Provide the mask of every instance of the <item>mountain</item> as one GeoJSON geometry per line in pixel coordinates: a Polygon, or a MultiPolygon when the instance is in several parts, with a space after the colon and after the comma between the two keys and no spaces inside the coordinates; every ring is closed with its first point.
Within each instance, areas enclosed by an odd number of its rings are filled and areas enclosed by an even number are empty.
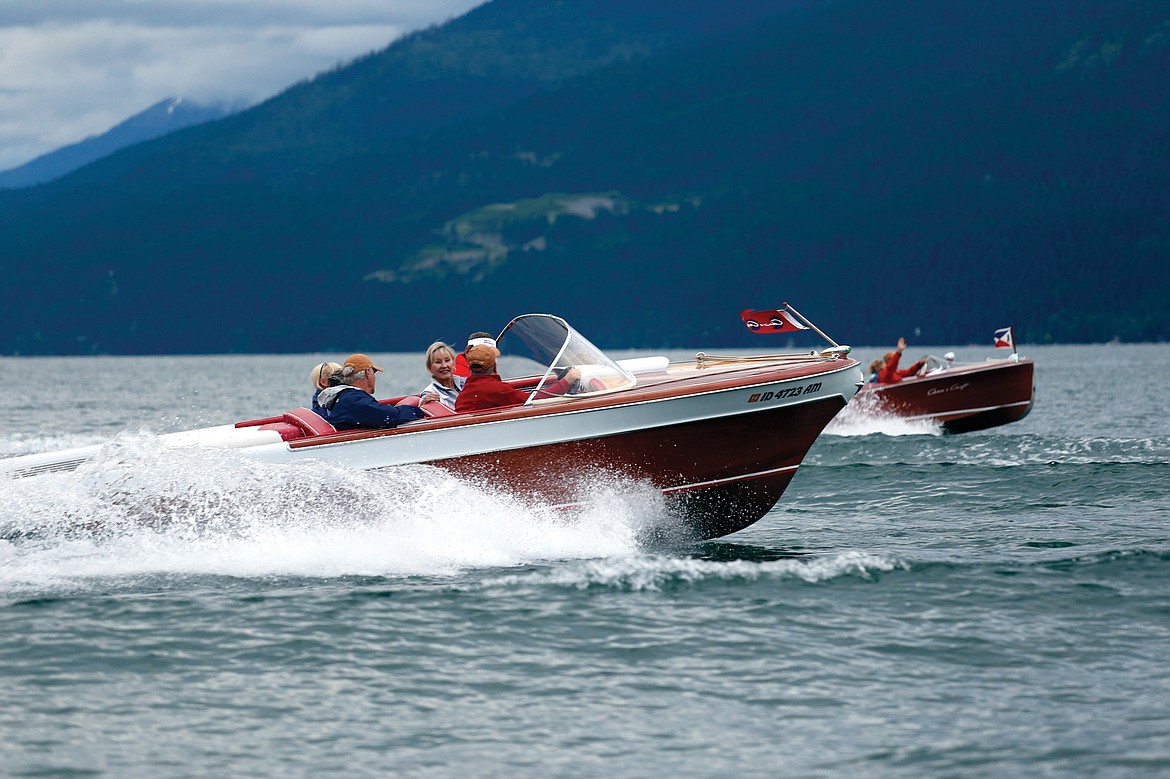
{"type": "Polygon", "coordinates": [[[54,180],[123,148],[194,125],[222,118],[239,109],[223,104],[198,104],[178,98],[168,98],[127,119],[106,132],[42,155],[20,166],[0,172],[0,189],[12,189],[32,186],[54,180]]]}
{"type": "Polygon", "coordinates": [[[0,351],[23,353],[420,350],[435,337],[454,341],[529,309],[563,313],[594,341],[610,346],[767,346],[744,330],[736,312],[789,300],[839,340],[853,343],[986,341],[994,328],[1015,323],[1019,341],[1165,340],[1170,334],[1163,293],[1170,282],[1170,165],[1165,74],[1170,64],[1170,12],[1155,0],[997,0],[941,6],[928,0],[803,0],[740,3],[495,0],[450,23],[414,34],[369,57],[309,80],[246,112],[120,151],[44,187],[0,194],[0,265],[14,300],[0,311],[0,351]]]}

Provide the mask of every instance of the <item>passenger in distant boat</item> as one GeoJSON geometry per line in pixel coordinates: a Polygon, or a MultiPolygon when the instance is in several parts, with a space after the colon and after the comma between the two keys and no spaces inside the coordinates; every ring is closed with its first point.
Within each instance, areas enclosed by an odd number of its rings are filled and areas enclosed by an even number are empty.
{"type": "MultiPolygon", "coordinates": [[[[456,401],[456,411],[461,412],[523,404],[531,393],[516,388],[502,380],[496,370],[496,359],[500,353],[490,338],[491,343],[478,343],[468,348],[466,352],[470,374],[456,401]]],[[[581,376],[580,369],[573,367],[554,383],[541,390],[538,396],[564,395],[581,376]]]]}
{"type": "Polygon", "coordinates": [[[902,353],[906,347],[905,338],[899,338],[898,344],[895,351],[886,353],[883,359],[883,365],[878,374],[878,383],[893,383],[900,382],[903,378],[916,375],[921,368],[926,364],[926,358],[924,357],[909,368],[899,370],[898,366],[902,353]]]}
{"type": "Polygon", "coordinates": [[[931,358],[931,362],[928,365],[928,369],[923,375],[932,375],[945,372],[952,368],[955,358],[955,352],[946,352],[941,361],[936,358],[931,358]],[[937,367],[931,368],[929,366],[932,363],[938,363],[937,367]]]}
{"type": "Polygon", "coordinates": [[[481,344],[489,344],[494,347],[495,341],[490,332],[478,331],[469,336],[464,351],[456,357],[454,374],[465,379],[471,374],[467,363],[466,351],[473,346],[481,344]]]}
{"type": "MultiPolygon", "coordinates": [[[[364,354],[354,354],[347,359],[336,375],[339,384],[322,390],[318,398],[320,406],[326,411],[326,419],[338,430],[348,430],[358,428],[384,429],[397,427],[400,423],[423,418],[426,414],[416,405],[381,405],[374,397],[377,373],[384,370],[364,354]]],[[[428,392],[418,399],[420,405],[437,400],[438,396],[428,392]]]]}
{"type": "Polygon", "coordinates": [[[440,341],[436,341],[427,348],[425,359],[427,368],[433,380],[420,394],[427,393],[433,393],[438,396],[439,402],[451,409],[455,409],[456,400],[466,381],[466,377],[455,375],[455,368],[456,356],[452,347],[440,341]]]}
{"type": "Polygon", "coordinates": [[[869,367],[870,373],[868,380],[868,383],[877,383],[879,379],[879,374],[884,364],[883,359],[877,358],[872,361],[869,367]]]}
{"type": "Polygon", "coordinates": [[[334,374],[341,370],[342,366],[334,362],[324,362],[314,367],[310,374],[310,382],[314,389],[311,406],[311,410],[321,416],[325,417],[325,412],[319,404],[318,399],[321,391],[329,386],[334,374]]]}

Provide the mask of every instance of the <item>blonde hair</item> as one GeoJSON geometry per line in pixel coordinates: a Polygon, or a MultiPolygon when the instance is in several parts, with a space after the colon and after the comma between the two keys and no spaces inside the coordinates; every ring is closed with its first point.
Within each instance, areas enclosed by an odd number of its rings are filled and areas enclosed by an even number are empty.
{"type": "Polygon", "coordinates": [[[455,358],[455,352],[451,346],[441,341],[436,341],[427,348],[425,355],[425,365],[429,372],[433,357],[438,352],[442,350],[449,352],[453,361],[455,358]]]}
{"type": "Polygon", "coordinates": [[[341,365],[334,362],[323,362],[314,367],[310,374],[310,380],[311,386],[315,389],[322,389],[322,382],[327,382],[328,378],[341,369],[341,365]]]}

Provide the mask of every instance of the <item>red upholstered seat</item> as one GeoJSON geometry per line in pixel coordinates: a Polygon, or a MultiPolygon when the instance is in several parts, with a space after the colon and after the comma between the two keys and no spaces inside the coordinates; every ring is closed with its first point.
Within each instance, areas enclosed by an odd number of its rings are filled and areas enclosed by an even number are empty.
{"type": "Polygon", "coordinates": [[[417,406],[421,408],[427,418],[431,418],[454,415],[456,412],[440,403],[436,401],[425,404],[420,404],[421,397],[417,395],[410,395],[402,398],[393,404],[397,406],[417,406]]]}
{"type": "Polygon", "coordinates": [[[301,429],[306,436],[324,435],[337,432],[335,427],[319,415],[309,409],[301,407],[284,413],[281,419],[286,423],[294,425],[301,429]]]}
{"type": "Polygon", "coordinates": [[[282,440],[286,441],[298,439],[305,437],[304,429],[295,424],[284,422],[275,422],[262,425],[257,428],[260,430],[274,430],[281,436],[282,440]]]}
{"type": "Polygon", "coordinates": [[[434,401],[421,406],[422,410],[428,417],[432,418],[449,416],[457,414],[456,412],[440,402],[434,401]]]}

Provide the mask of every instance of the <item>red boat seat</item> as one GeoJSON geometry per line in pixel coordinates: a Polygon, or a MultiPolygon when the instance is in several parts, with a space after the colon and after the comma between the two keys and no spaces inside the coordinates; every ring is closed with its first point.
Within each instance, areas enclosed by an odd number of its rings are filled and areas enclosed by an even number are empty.
{"type": "Polygon", "coordinates": [[[258,430],[274,430],[280,435],[282,440],[287,441],[299,439],[305,437],[303,430],[298,425],[282,422],[275,422],[259,426],[258,430]]]}
{"type": "Polygon", "coordinates": [[[326,435],[337,432],[335,427],[319,415],[308,408],[301,407],[284,413],[282,417],[282,422],[294,425],[299,428],[304,436],[326,435]]]}
{"type": "Polygon", "coordinates": [[[430,418],[443,417],[455,415],[456,412],[440,402],[434,401],[421,406],[424,413],[430,418]]]}
{"type": "Polygon", "coordinates": [[[425,404],[420,405],[421,396],[412,395],[410,396],[405,396],[393,404],[399,406],[407,405],[420,407],[428,418],[433,418],[454,415],[456,412],[439,402],[435,401],[425,404]]]}
{"type": "Polygon", "coordinates": [[[236,428],[257,426],[261,430],[276,430],[285,441],[337,432],[335,428],[323,418],[308,408],[301,407],[284,413],[279,417],[275,417],[236,423],[236,428]]]}

